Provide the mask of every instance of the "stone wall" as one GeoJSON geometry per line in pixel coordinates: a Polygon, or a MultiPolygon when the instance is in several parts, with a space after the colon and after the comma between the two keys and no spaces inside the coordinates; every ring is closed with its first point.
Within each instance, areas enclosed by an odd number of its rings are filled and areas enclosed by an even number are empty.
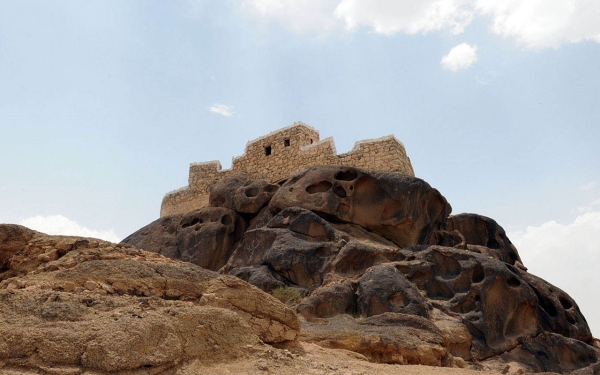
{"type": "Polygon", "coordinates": [[[414,176],[413,168],[403,145],[392,135],[377,139],[358,141],[350,152],[337,155],[332,137],[319,141],[319,131],[298,121],[291,126],[276,131],[247,143],[245,151],[242,156],[233,159],[231,170],[222,170],[220,162],[216,161],[200,163],[191,163],[190,168],[188,186],[169,193],[164,197],[161,208],[161,217],[188,212],[208,205],[209,186],[215,181],[239,173],[246,173],[252,178],[263,178],[275,183],[284,181],[292,175],[310,166],[338,164],[347,165],[363,168],[399,172],[414,176]]]}

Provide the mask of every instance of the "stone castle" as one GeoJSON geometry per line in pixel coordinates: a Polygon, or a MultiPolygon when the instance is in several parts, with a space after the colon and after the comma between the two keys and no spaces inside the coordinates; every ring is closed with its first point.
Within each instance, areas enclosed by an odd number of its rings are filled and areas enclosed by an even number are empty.
{"type": "Polygon", "coordinates": [[[190,164],[188,186],[166,194],[161,205],[161,217],[188,212],[208,206],[210,185],[217,180],[239,173],[246,173],[252,179],[264,178],[273,183],[282,183],[292,175],[308,167],[316,165],[346,165],[369,169],[400,172],[412,176],[414,172],[409,158],[402,143],[392,135],[381,138],[356,142],[352,151],[337,155],[332,136],[319,141],[319,131],[301,122],[297,122],[292,125],[278,130],[247,143],[244,154],[233,159],[231,168],[223,171],[219,161],[190,164]]]}

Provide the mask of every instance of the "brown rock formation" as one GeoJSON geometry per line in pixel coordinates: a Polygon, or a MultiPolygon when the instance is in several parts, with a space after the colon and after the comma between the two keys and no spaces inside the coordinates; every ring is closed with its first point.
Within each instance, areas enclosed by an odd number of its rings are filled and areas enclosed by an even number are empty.
{"type": "MultiPolygon", "coordinates": [[[[294,289],[301,297],[295,308],[303,320],[301,339],[332,348],[341,348],[357,352],[374,361],[403,364],[421,364],[480,368],[490,366],[507,371],[594,373],[598,369],[600,352],[576,303],[562,290],[526,272],[517,251],[499,225],[490,218],[472,214],[450,215],[451,208],[442,195],[422,180],[398,173],[369,171],[345,166],[321,166],[307,169],[288,179],[273,195],[266,210],[262,200],[251,210],[240,215],[247,230],[233,248],[219,272],[237,276],[268,292],[281,287],[294,289]]],[[[224,191],[242,191],[253,182],[241,179],[222,182],[212,190],[225,198],[210,201],[224,207],[236,207],[233,193],[217,193],[224,191]]],[[[151,241],[139,242],[156,234],[146,228],[126,240],[147,250],[165,252],[173,243],[156,246],[151,241]]],[[[181,219],[173,216],[174,234],[181,230],[181,219]]]]}
{"type": "Polygon", "coordinates": [[[301,207],[312,211],[334,222],[354,223],[383,236],[402,247],[423,243],[427,243],[433,231],[442,227],[451,211],[451,207],[439,192],[420,179],[398,173],[366,171],[358,168],[335,166],[323,166],[316,168],[310,168],[292,177],[277,192],[269,204],[271,212],[278,212],[289,207],[301,207]]]}
{"type": "Polygon", "coordinates": [[[276,299],[235,277],[220,275],[189,263],[176,262],[159,255],[136,249],[129,245],[116,245],[100,240],[46,235],[13,225],[0,225],[0,249],[5,265],[0,275],[0,369],[22,373],[80,373],[86,369],[97,374],[138,370],[147,373],[161,373],[194,359],[204,362],[228,361],[247,354],[249,347],[270,343],[279,343],[295,340],[300,327],[296,315],[276,299]]]}
{"type": "Polygon", "coordinates": [[[216,271],[224,265],[232,252],[235,244],[242,236],[246,227],[246,223],[237,212],[225,207],[206,207],[201,209],[184,214],[159,219],[148,225],[126,238],[122,242],[133,244],[137,247],[151,250],[167,257],[192,263],[204,268],[216,271]]]}

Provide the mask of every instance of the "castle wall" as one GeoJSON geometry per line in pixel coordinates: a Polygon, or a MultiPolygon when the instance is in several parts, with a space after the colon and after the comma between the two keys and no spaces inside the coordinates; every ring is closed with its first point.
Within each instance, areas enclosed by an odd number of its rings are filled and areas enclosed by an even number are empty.
{"type": "Polygon", "coordinates": [[[399,172],[414,176],[413,169],[404,147],[394,136],[390,136],[357,142],[350,152],[337,155],[332,137],[320,141],[318,131],[302,123],[297,123],[247,143],[244,155],[233,159],[231,170],[222,170],[221,165],[218,161],[191,164],[187,187],[168,193],[163,200],[161,208],[161,217],[187,212],[208,206],[209,188],[214,181],[239,173],[246,173],[253,179],[263,178],[273,182],[279,182],[308,167],[319,165],[341,164],[363,168],[399,172]]]}

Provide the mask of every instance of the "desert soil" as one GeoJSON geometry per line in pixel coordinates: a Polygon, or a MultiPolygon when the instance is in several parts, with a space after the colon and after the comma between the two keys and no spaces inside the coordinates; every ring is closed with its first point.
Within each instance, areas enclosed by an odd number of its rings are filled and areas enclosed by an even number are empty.
{"type": "Polygon", "coordinates": [[[483,368],[479,371],[469,369],[425,366],[417,365],[396,365],[373,363],[369,362],[362,355],[344,350],[327,349],[311,343],[300,342],[295,348],[285,349],[276,349],[267,346],[251,348],[254,353],[247,358],[241,358],[233,362],[209,365],[193,362],[185,365],[176,372],[177,375],[195,375],[199,374],[212,375],[238,374],[259,375],[269,374],[318,375],[421,375],[429,374],[438,375],[476,375],[501,374],[490,369],[483,368]]]}

